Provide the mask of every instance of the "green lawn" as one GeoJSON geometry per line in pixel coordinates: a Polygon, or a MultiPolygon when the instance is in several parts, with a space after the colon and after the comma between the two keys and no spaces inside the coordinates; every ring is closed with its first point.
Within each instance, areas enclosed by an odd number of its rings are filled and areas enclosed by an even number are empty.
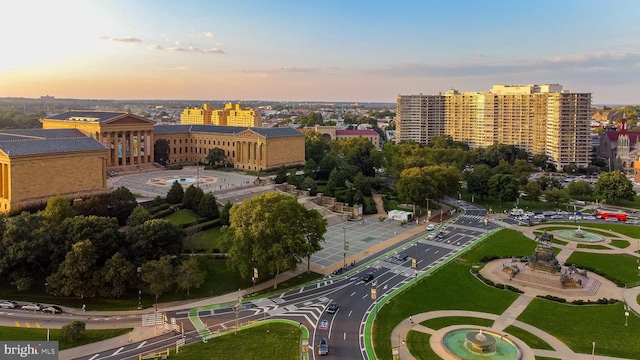
{"type": "MultiPolygon", "coordinates": [[[[583,225],[585,227],[592,228],[596,228],[608,230],[622,234],[635,239],[640,238],[640,226],[622,224],[610,223],[588,223],[583,225]]],[[[604,234],[611,235],[611,234],[605,232],[604,234]]],[[[587,231],[591,231],[588,228],[587,231]]]]}
{"type": "Polygon", "coordinates": [[[626,240],[618,239],[614,239],[612,238],[610,242],[611,245],[616,247],[624,249],[630,246],[630,242],[626,240]]]}
{"type": "Polygon", "coordinates": [[[413,356],[418,360],[427,360],[438,359],[439,357],[432,349],[429,343],[431,335],[421,332],[412,330],[408,333],[406,341],[406,345],[413,356]]]}
{"type": "Polygon", "coordinates": [[[457,325],[474,325],[487,327],[491,327],[494,321],[489,319],[479,318],[473,317],[451,316],[453,317],[443,317],[430,319],[422,322],[420,324],[434,330],[438,330],[448,326],[457,325]]]}
{"type": "Polygon", "coordinates": [[[549,350],[553,350],[553,347],[543,340],[537,336],[532,334],[525,330],[512,325],[507,327],[504,331],[505,332],[512,335],[526,343],[530,348],[535,349],[549,350]]]}
{"type": "MultiPolygon", "coordinates": [[[[171,355],[170,360],[184,360],[202,359],[211,360],[220,359],[225,360],[229,359],[256,360],[296,360],[300,359],[299,348],[301,333],[299,327],[280,323],[270,323],[263,325],[241,330],[236,334],[228,334],[211,339],[206,343],[201,342],[183,347],[178,355],[171,355]]],[[[331,342],[329,344],[331,350],[331,342]]]]}
{"type": "Polygon", "coordinates": [[[490,236],[491,238],[477,246],[471,251],[463,255],[462,259],[472,264],[478,264],[483,257],[488,255],[493,256],[498,256],[502,257],[515,256],[519,257],[532,255],[536,246],[535,242],[519,232],[511,229],[504,229],[490,236]]]}
{"type": "Polygon", "coordinates": [[[387,302],[379,311],[373,330],[374,344],[378,359],[391,359],[391,332],[398,323],[412,315],[423,312],[448,309],[463,310],[471,310],[496,314],[502,313],[517,297],[516,293],[490,287],[478,280],[469,272],[471,266],[460,261],[454,261],[413,287],[387,302]]]}
{"type": "Polygon", "coordinates": [[[577,248],[594,249],[602,250],[606,250],[611,249],[607,247],[607,246],[595,244],[585,244],[579,243],[578,245],[577,243],[577,248]]]}
{"type": "Polygon", "coordinates": [[[566,261],[568,263],[575,263],[578,268],[586,267],[590,267],[608,275],[611,278],[616,279],[626,284],[629,284],[638,281],[637,258],[632,256],[626,255],[603,254],[580,252],[573,252],[566,261]]]}
{"type": "MultiPolygon", "coordinates": [[[[126,334],[133,329],[128,328],[122,329],[110,329],[86,330],[85,337],[77,341],[71,342],[62,338],[60,329],[50,329],[50,341],[59,341],[59,350],[62,350],[104,340],[114,337],[126,334]]],[[[0,338],[4,341],[46,341],[47,337],[47,329],[41,328],[24,328],[0,326],[0,338]]]]}
{"type": "Polygon", "coordinates": [[[587,305],[577,306],[562,304],[541,299],[534,299],[517,319],[542,329],[556,337],[576,352],[589,354],[592,350],[592,342],[596,342],[596,355],[603,355],[626,358],[637,358],[640,353],[640,344],[637,340],[640,329],[640,319],[634,316],[629,318],[628,328],[624,326],[625,321],[623,303],[608,305],[587,305]]]}
{"type": "Polygon", "coordinates": [[[169,215],[164,218],[172,222],[174,225],[179,226],[192,223],[200,219],[201,218],[190,209],[182,209],[169,215]]]}
{"type": "Polygon", "coordinates": [[[190,237],[185,238],[183,242],[184,252],[203,252],[201,251],[210,252],[217,250],[224,253],[221,244],[221,227],[216,227],[202,231],[201,231],[190,237]]]}

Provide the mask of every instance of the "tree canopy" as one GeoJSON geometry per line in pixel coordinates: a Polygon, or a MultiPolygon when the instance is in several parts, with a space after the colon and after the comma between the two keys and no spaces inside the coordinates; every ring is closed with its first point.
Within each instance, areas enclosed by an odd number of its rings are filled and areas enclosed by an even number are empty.
{"type": "Polygon", "coordinates": [[[246,200],[240,205],[233,205],[230,211],[230,226],[223,229],[224,238],[223,243],[228,250],[230,266],[246,278],[251,276],[254,265],[267,268],[276,275],[274,285],[276,289],[278,281],[278,276],[281,272],[293,269],[317,246],[309,246],[310,242],[318,242],[323,241],[323,236],[326,231],[327,222],[316,210],[308,210],[292,196],[272,192],[268,192],[246,200]]]}

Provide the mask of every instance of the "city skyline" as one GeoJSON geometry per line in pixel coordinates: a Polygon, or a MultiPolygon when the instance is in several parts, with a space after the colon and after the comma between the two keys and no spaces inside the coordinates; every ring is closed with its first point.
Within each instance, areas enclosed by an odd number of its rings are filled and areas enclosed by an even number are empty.
{"type": "Polygon", "coordinates": [[[0,97],[37,97],[50,94],[59,98],[132,99],[209,99],[232,100],[394,102],[398,94],[436,94],[452,88],[462,91],[487,91],[494,84],[561,83],[568,91],[593,93],[593,104],[639,104],[640,100],[636,90],[640,85],[640,27],[634,17],[640,9],[640,3],[628,0],[612,2],[598,1],[477,2],[473,1],[334,1],[312,2],[278,1],[123,1],[28,0],[4,5],[10,15],[0,25],[0,33],[7,52],[0,59],[0,97]]]}

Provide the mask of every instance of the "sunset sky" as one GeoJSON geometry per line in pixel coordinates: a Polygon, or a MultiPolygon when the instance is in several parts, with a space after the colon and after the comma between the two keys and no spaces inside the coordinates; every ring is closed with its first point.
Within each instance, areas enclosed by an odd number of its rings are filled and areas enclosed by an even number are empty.
{"type": "Polygon", "coordinates": [[[388,0],[254,0],[202,1],[190,0],[16,0],[6,2],[1,6],[0,45],[5,49],[0,56],[0,97],[36,97],[49,94],[58,98],[256,100],[394,102],[398,94],[433,94],[453,88],[463,91],[486,91],[494,84],[560,83],[569,91],[593,93],[593,104],[640,104],[640,0],[542,0],[530,1],[388,0]]]}

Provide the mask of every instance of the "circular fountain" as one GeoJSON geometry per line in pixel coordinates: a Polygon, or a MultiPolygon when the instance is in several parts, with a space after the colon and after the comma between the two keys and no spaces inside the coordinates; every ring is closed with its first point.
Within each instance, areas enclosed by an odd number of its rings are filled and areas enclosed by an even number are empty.
{"type": "Polygon", "coordinates": [[[578,228],[574,230],[559,230],[554,232],[560,238],[566,240],[586,242],[599,242],[603,241],[603,237],[588,232],[583,230],[578,225],[578,228]]]}
{"type": "Polygon", "coordinates": [[[507,338],[491,331],[471,329],[459,329],[447,332],[443,337],[442,342],[446,350],[457,359],[472,360],[490,359],[495,360],[518,360],[522,359],[522,351],[517,345],[507,338]]]}

